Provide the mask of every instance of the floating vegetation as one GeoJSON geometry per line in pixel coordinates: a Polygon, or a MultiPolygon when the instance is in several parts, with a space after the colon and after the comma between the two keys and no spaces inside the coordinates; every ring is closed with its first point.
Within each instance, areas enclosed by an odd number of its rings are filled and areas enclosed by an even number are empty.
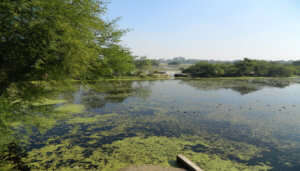
{"type": "Polygon", "coordinates": [[[62,104],[68,102],[64,99],[54,99],[42,98],[44,99],[40,99],[36,102],[33,102],[32,105],[35,106],[51,105],[62,104]]]}
{"type": "Polygon", "coordinates": [[[73,114],[78,113],[82,113],[85,109],[84,105],[78,104],[66,104],[61,106],[60,106],[55,109],[56,112],[65,113],[73,114]]]}
{"type": "Polygon", "coordinates": [[[86,86],[73,85],[71,90],[60,88],[59,93],[50,94],[41,100],[22,107],[23,113],[13,113],[15,110],[6,110],[6,106],[1,103],[0,108],[4,111],[0,118],[0,170],[107,170],[112,171],[129,166],[158,165],[165,167],[175,167],[176,154],[183,154],[205,170],[255,170],[296,170],[300,165],[300,131],[299,98],[293,97],[293,92],[300,87],[291,81],[274,80],[270,79],[266,81],[260,80],[200,79],[198,80],[139,81],[118,81],[96,82],[86,86]],[[292,86],[285,87],[282,83],[287,83],[292,86]]]}
{"type": "Polygon", "coordinates": [[[191,158],[196,163],[201,166],[206,170],[267,170],[272,167],[263,164],[248,166],[244,163],[240,163],[227,159],[223,159],[219,156],[203,152],[197,152],[185,148],[188,146],[198,146],[204,143],[198,140],[193,142],[185,140],[184,138],[153,137],[145,138],[141,137],[128,138],[104,145],[100,148],[95,149],[89,157],[85,157],[85,149],[78,146],[73,146],[67,141],[65,141],[61,144],[54,145],[50,144],[40,149],[31,151],[25,161],[29,163],[29,165],[32,170],[61,169],[80,169],[85,170],[89,169],[108,170],[106,171],[117,170],[132,165],[136,165],[136,166],[148,164],[155,165],[159,165],[169,167],[174,167],[176,155],[181,153],[191,158]]]}
{"type": "Polygon", "coordinates": [[[113,119],[111,118],[119,115],[117,114],[105,114],[103,115],[96,115],[92,117],[85,117],[81,116],[75,117],[72,118],[67,121],[68,124],[92,124],[96,122],[107,121],[109,119],[113,119]]]}

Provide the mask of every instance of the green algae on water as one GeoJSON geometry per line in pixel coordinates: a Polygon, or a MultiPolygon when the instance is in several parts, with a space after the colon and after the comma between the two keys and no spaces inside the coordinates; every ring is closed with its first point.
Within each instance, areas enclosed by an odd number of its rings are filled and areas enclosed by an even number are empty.
{"type": "Polygon", "coordinates": [[[112,119],[112,117],[118,116],[118,114],[112,113],[113,114],[108,114],[96,115],[92,117],[84,117],[82,116],[74,117],[67,121],[68,124],[92,124],[96,122],[100,122],[103,121],[101,122],[108,120],[108,119],[112,119]]]}
{"type": "MultiPolygon", "coordinates": [[[[284,129],[281,135],[298,134],[297,119],[291,120],[296,117],[298,106],[291,104],[287,105],[281,100],[281,105],[271,104],[273,108],[285,105],[286,109],[281,107],[282,112],[271,113],[272,108],[261,102],[255,102],[255,97],[251,95],[265,90],[265,81],[245,80],[204,80],[183,81],[139,82],[124,81],[110,82],[97,82],[87,88],[83,86],[73,86],[81,89],[77,91],[72,90],[61,93],[56,97],[64,100],[54,100],[50,96],[42,103],[32,103],[33,107],[24,114],[14,115],[0,115],[0,133],[2,138],[0,144],[4,146],[12,141],[26,150],[26,155],[20,155],[21,162],[32,170],[107,170],[112,171],[132,165],[159,165],[167,167],[175,167],[176,154],[183,154],[205,170],[278,170],[278,168],[296,168],[299,163],[299,143],[295,140],[296,136],[292,137],[284,136],[284,141],[275,136],[288,125],[290,129],[284,129]],[[16,134],[20,142],[13,138],[16,134]],[[250,104],[253,110],[248,110],[250,104]],[[228,101],[228,96],[233,101],[228,101]],[[178,91],[183,89],[188,91],[178,91]]],[[[268,80],[267,86],[278,85],[275,92],[280,93],[285,85],[278,81],[268,80]]],[[[9,169],[15,167],[11,160],[0,162],[0,170],[5,167],[9,169]]],[[[270,93],[275,90],[266,88],[270,93]]]]}
{"type": "Polygon", "coordinates": [[[204,169],[213,171],[222,170],[246,170],[259,170],[261,171],[270,169],[270,167],[263,164],[250,166],[223,158],[217,155],[213,155],[199,152],[195,152],[191,150],[187,150],[185,146],[192,146],[201,143],[201,141],[193,142],[178,138],[158,137],[154,136],[149,138],[139,137],[127,138],[122,140],[116,141],[111,144],[107,144],[102,147],[94,149],[91,155],[85,158],[85,149],[81,147],[71,145],[69,141],[65,141],[61,144],[53,145],[48,145],[40,149],[34,150],[30,152],[28,157],[26,160],[33,170],[53,169],[57,170],[58,169],[75,168],[85,170],[97,170],[112,171],[132,165],[143,165],[147,164],[164,166],[169,167],[174,167],[175,160],[177,154],[184,154],[204,169]]]}
{"type": "Polygon", "coordinates": [[[37,101],[38,102],[33,102],[32,105],[35,106],[49,105],[62,104],[67,102],[66,100],[62,99],[54,99],[44,98],[37,101]]]}
{"type": "Polygon", "coordinates": [[[84,105],[78,104],[66,104],[61,106],[60,106],[55,109],[56,112],[65,113],[73,114],[78,113],[82,113],[85,109],[84,105]]]}

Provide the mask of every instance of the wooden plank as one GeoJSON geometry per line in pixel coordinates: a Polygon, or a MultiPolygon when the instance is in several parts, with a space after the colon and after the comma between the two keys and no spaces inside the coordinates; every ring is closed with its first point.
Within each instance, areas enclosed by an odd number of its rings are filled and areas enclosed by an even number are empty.
{"type": "Polygon", "coordinates": [[[184,156],[179,154],[178,156],[177,154],[177,163],[179,166],[189,170],[190,171],[204,171],[195,164],[187,158],[184,156]]]}
{"type": "Polygon", "coordinates": [[[179,168],[165,168],[160,166],[146,165],[144,166],[133,166],[126,168],[118,170],[121,171],[186,171],[185,169],[179,168]]]}

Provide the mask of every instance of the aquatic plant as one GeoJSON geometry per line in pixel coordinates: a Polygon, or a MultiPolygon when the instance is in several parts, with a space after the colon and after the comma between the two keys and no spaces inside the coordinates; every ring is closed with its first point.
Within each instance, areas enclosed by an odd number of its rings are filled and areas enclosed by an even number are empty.
{"type": "Polygon", "coordinates": [[[78,104],[67,104],[60,106],[55,109],[56,112],[65,113],[73,114],[76,113],[80,113],[84,111],[85,109],[84,105],[78,104]]]}

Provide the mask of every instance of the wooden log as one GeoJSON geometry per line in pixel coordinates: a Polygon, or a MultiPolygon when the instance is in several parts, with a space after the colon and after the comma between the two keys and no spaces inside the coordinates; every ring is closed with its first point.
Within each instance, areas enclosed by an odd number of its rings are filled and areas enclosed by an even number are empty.
{"type": "Polygon", "coordinates": [[[177,155],[177,160],[176,160],[178,165],[181,167],[182,167],[188,170],[189,171],[204,171],[195,164],[187,158],[185,156],[181,155],[177,155]]]}

